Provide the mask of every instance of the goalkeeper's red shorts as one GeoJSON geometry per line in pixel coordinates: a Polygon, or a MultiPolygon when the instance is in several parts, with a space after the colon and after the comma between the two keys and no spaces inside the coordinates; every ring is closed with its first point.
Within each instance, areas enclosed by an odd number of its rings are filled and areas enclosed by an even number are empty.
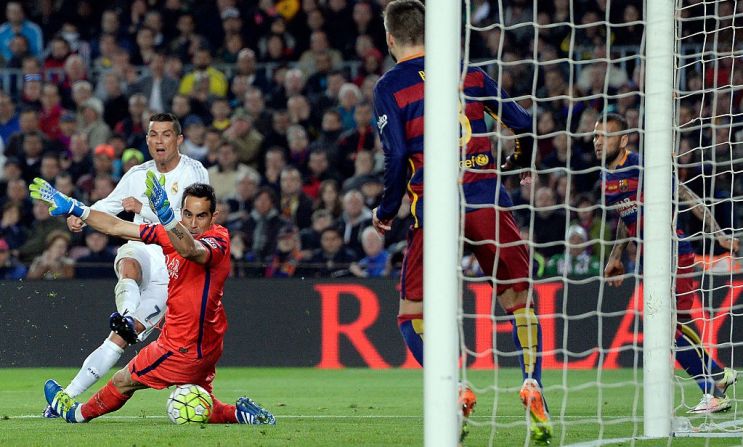
{"type": "Polygon", "coordinates": [[[690,310],[692,310],[694,299],[697,295],[699,289],[697,280],[698,276],[694,270],[694,253],[687,253],[679,256],[678,260],[676,280],[676,306],[679,319],[690,318],[690,310]]]}
{"type": "Polygon", "coordinates": [[[144,347],[130,362],[127,367],[132,379],[154,389],[162,389],[173,385],[186,384],[196,384],[201,386],[209,392],[212,393],[212,382],[216,374],[215,367],[222,353],[222,349],[216,349],[199,359],[187,357],[180,353],[169,350],[161,346],[157,340],[144,347]]]}
{"type": "MultiPolygon", "coordinates": [[[[496,281],[495,285],[498,296],[511,287],[517,292],[529,289],[530,264],[527,243],[521,239],[519,229],[510,211],[486,208],[467,213],[465,220],[465,237],[472,241],[492,240],[498,243],[485,243],[481,245],[468,244],[468,248],[472,250],[485,275],[490,276],[495,272],[496,281]]],[[[423,228],[411,228],[408,234],[408,247],[403,263],[401,275],[401,298],[416,301],[423,300],[423,228]]]]}

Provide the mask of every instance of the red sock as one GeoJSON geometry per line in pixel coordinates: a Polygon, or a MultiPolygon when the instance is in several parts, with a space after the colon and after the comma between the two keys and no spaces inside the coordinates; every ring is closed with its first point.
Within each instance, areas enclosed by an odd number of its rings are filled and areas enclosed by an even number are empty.
{"type": "Polygon", "coordinates": [[[89,420],[120,409],[128,400],[131,396],[124,395],[118,391],[110,380],[106,385],[90,398],[81,408],[81,415],[87,420],[89,420]]]}
{"type": "Polygon", "coordinates": [[[222,402],[217,399],[212,395],[213,404],[212,413],[209,419],[208,423],[237,423],[236,413],[236,409],[235,405],[229,405],[222,402]]]}

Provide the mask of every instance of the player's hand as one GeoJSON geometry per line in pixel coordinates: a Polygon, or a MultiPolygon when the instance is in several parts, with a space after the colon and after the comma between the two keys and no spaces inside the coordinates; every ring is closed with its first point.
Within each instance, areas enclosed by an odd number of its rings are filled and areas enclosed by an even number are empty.
{"type": "Polygon", "coordinates": [[[53,216],[61,216],[69,214],[84,219],[89,213],[89,208],[75,199],[69,197],[58,191],[43,179],[36,177],[29,187],[30,194],[32,198],[45,202],[49,207],[49,214],[53,216]]]}
{"type": "Polygon", "coordinates": [[[717,238],[718,244],[723,248],[733,253],[737,253],[739,248],[739,240],[733,236],[726,235],[722,235],[717,238]]]}
{"type": "MultiPolygon", "coordinates": [[[[513,169],[521,167],[515,159],[515,155],[511,154],[501,166],[501,171],[509,171],[513,169]]],[[[526,168],[525,171],[520,173],[520,185],[527,185],[531,184],[533,180],[532,173],[530,169],[526,168]]]]}
{"type": "Polygon", "coordinates": [[[610,259],[607,264],[604,270],[604,275],[607,280],[607,284],[613,287],[617,287],[621,285],[624,279],[622,276],[624,273],[624,267],[622,261],[619,259],[610,259]]]}
{"type": "Polygon", "coordinates": [[[146,189],[145,193],[148,198],[150,206],[157,216],[163,226],[168,230],[170,230],[177,225],[174,213],[171,207],[164,187],[165,179],[164,175],[161,175],[159,180],[152,171],[148,171],[146,178],[146,189]]]}
{"type": "Polygon", "coordinates": [[[67,223],[68,229],[72,232],[79,233],[77,232],[82,232],[83,228],[86,224],[84,222],[81,218],[70,215],[67,219],[67,223]]]}
{"type": "Polygon", "coordinates": [[[372,212],[372,224],[375,229],[380,235],[384,235],[386,231],[391,230],[391,219],[386,220],[382,220],[377,217],[377,212],[378,208],[374,208],[372,212]]]}
{"type": "Polygon", "coordinates": [[[128,197],[122,200],[122,206],[125,211],[132,212],[136,214],[140,214],[143,205],[140,201],[133,197],[128,197]]]}

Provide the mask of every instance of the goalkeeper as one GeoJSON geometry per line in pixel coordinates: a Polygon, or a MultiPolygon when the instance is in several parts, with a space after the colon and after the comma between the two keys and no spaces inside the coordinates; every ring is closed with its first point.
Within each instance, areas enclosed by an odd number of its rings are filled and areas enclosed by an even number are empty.
{"type": "MultiPolygon", "coordinates": [[[[620,218],[617,229],[616,240],[608,259],[604,273],[610,286],[619,286],[623,280],[624,268],[621,258],[630,238],[638,236],[640,224],[638,217],[642,211],[638,201],[641,167],[640,156],[626,149],[629,140],[627,121],[619,114],[609,113],[596,122],[593,142],[596,156],[606,168],[602,174],[602,187],[607,206],[616,206],[620,218]]],[[[697,295],[698,287],[693,277],[694,265],[694,254],[690,243],[685,239],[682,230],[677,228],[679,239],[676,278],[676,307],[678,324],[675,335],[676,348],[675,353],[676,359],[689,375],[696,380],[703,393],[700,403],[688,412],[693,413],[714,413],[728,410],[731,406],[731,401],[725,394],[728,387],[735,383],[737,374],[733,369],[720,367],[716,360],[709,355],[691,324],[691,312],[694,299],[697,295]]],[[[693,202],[693,214],[707,224],[708,231],[716,234],[718,243],[725,249],[735,252],[739,247],[739,240],[723,233],[712,214],[698,196],[680,183],[678,196],[683,200],[693,202]]]]}
{"type": "MultiPolygon", "coordinates": [[[[464,174],[462,187],[467,204],[463,236],[472,241],[493,240],[497,243],[472,244],[470,248],[487,276],[494,277],[498,302],[513,318],[513,338],[518,350],[524,381],[519,395],[530,413],[532,438],[546,443],[552,435],[552,427],[541,384],[541,328],[534,311],[534,303],[528,292],[530,271],[529,255],[525,243],[521,240],[518,226],[507,208],[513,205],[504,188],[500,186],[497,174],[498,162],[488,137],[473,135],[487,133],[486,112],[518,135],[530,131],[533,123],[530,115],[497,86],[495,81],[479,68],[468,68],[464,83],[464,94],[469,98],[490,98],[480,101],[467,99],[459,118],[462,128],[460,144],[466,148],[466,157],[461,162],[464,174]]],[[[385,158],[384,192],[379,206],[373,210],[373,225],[381,234],[389,230],[406,191],[410,198],[414,222],[409,231],[407,251],[403,262],[398,322],[404,341],[419,363],[423,365],[423,215],[424,187],[423,183],[424,41],[424,25],[425,7],[417,0],[394,0],[386,6],[384,17],[388,48],[397,64],[378,81],[374,91],[374,105],[385,158]]],[[[515,151],[507,160],[506,167],[530,168],[531,162],[532,140],[525,134],[515,141],[515,151]]],[[[468,417],[476,399],[470,390],[464,390],[461,396],[464,417],[468,417]]],[[[461,151],[457,146],[449,150],[461,151]]]]}
{"type": "MultiPolygon", "coordinates": [[[[37,178],[29,187],[32,197],[46,202],[50,207],[50,214],[55,216],[72,215],[81,218],[90,226],[110,235],[162,246],[169,275],[166,322],[159,338],[139,351],[126,367],[116,372],[111,380],[85,403],[76,402],[53,380],[47,380],[44,389],[46,400],[53,410],[68,422],[84,422],[122,408],[135,391],[147,388],[162,389],[172,385],[190,383],[200,385],[211,393],[216,364],[223,351],[223,337],[227,327],[225,312],[221,302],[224,284],[230,272],[230,239],[226,229],[214,223],[216,203],[213,187],[198,183],[188,186],[183,192],[181,220],[176,220],[165,190],[152,171],[148,171],[146,179],[146,195],[161,224],[134,224],[89,208],[57,191],[42,179],[37,178]]],[[[275,424],[273,415],[246,397],[240,397],[235,405],[227,405],[213,398],[213,411],[209,423],[275,424]]]]}

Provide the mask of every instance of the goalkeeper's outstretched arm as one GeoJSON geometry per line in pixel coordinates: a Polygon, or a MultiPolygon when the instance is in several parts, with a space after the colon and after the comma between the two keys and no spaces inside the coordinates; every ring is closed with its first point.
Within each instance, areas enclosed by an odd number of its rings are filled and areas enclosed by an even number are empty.
{"type": "Polygon", "coordinates": [[[738,239],[731,235],[724,233],[720,227],[713,214],[706,205],[703,200],[686,186],[680,183],[679,188],[679,199],[689,205],[692,212],[704,225],[706,233],[714,234],[719,245],[729,251],[737,252],[739,247],[739,243],[738,239]]]}
{"type": "Polygon", "coordinates": [[[103,212],[91,209],[88,216],[83,218],[84,222],[93,228],[108,235],[136,241],[141,241],[139,229],[139,225],[121,219],[103,212]]]}

